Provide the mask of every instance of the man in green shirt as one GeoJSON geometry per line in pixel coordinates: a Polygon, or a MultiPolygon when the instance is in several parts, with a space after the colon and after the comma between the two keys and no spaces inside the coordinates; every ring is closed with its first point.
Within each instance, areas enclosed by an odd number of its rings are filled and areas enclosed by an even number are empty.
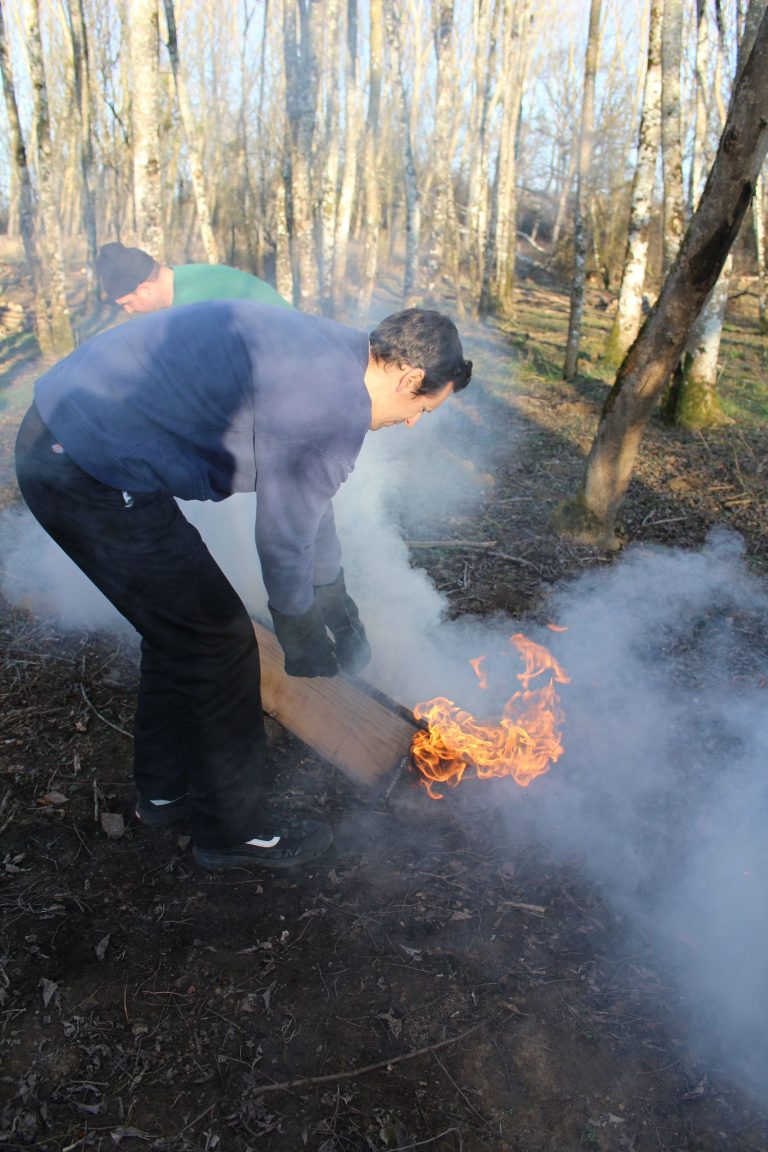
{"type": "Polygon", "coordinates": [[[150,254],[141,249],[128,247],[117,241],[102,245],[97,260],[97,270],[102,287],[106,295],[129,314],[144,314],[171,307],[216,299],[248,299],[287,308],[291,306],[271,285],[255,276],[225,265],[193,264],[170,266],[158,263],[150,254]]]}

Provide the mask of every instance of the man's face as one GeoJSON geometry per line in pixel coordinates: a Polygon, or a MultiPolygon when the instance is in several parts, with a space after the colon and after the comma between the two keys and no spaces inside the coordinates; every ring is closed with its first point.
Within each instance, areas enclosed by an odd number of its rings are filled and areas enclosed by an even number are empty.
{"type": "Polygon", "coordinates": [[[383,395],[378,396],[372,405],[372,417],[369,429],[374,430],[401,424],[411,427],[416,424],[423,414],[435,411],[453,394],[453,387],[450,382],[440,392],[427,395],[415,393],[420,381],[405,377],[399,384],[383,395]]]}
{"type": "Polygon", "coordinates": [[[146,314],[161,309],[166,306],[161,297],[159,280],[148,280],[141,283],[131,292],[115,300],[116,304],[129,314],[146,314]]]}

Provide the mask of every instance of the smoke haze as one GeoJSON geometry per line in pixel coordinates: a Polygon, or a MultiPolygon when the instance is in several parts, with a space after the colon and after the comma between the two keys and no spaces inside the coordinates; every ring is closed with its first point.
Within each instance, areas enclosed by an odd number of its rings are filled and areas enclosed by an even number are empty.
{"type": "MultiPolygon", "coordinates": [[[[536,802],[526,806],[542,839],[583,860],[585,871],[618,909],[652,941],[663,963],[678,974],[680,994],[688,1004],[693,1038],[768,1103],[768,849],[766,840],[768,737],[766,713],[768,593],[748,570],[738,536],[716,529],[698,552],[631,547],[615,564],[587,574],[551,595],[549,618],[568,630],[558,634],[525,626],[528,636],[548,646],[572,679],[560,692],[566,714],[563,758],[529,789],[536,802]]],[[[519,684],[504,682],[483,699],[467,660],[503,648],[510,633],[521,630],[510,618],[448,620],[446,601],[422,570],[410,566],[408,549],[390,514],[395,507],[407,507],[409,523],[432,525],[436,500],[439,514],[469,504],[490,490],[493,460],[479,420],[473,423],[471,403],[458,398],[412,430],[392,429],[369,437],[354,474],[335,502],[348,588],[360,605],[375,655],[366,678],[407,707],[436,695],[448,695],[466,708],[490,717],[519,684]],[[438,448],[460,424],[469,439],[455,456],[438,448]]],[[[116,613],[24,511],[2,516],[3,590],[10,600],[68,625],[101,629],[124,627],[116,613]]],[[[254,499],[237,496],[219,505],[184,505],[254,615],[265,618],[266,601],[253,542],[254,499]]],[[[521,806],[509,802],[510,837],[521,806]]]]}

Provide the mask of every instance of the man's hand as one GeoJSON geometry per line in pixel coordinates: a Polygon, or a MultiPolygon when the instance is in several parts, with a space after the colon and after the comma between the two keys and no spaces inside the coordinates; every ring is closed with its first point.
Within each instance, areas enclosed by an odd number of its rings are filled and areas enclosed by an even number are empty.
{"type": "Polygon", "coordinates": [[[333,635],[338,663],[343,670],[352,673],[360,672],[370,661],[371,651],[356,604],[347,593],[342,568],[334,584],[315,586],[315,598],[324,622],[333,635]]]}
{"type": "Polygon", "coordinates": [[[331,677],[337,674],[339,668],[333,646],[328,636],[319,606],[316,600],[307,612],[295,616],[282,614],[269,605],[277,638],[285,654],[285,670],[288,675],[299,677],[331,677]]]}

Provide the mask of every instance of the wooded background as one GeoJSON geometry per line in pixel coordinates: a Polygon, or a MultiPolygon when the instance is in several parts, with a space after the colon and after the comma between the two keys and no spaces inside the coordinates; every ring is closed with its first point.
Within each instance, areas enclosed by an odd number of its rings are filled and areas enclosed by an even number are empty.
{"type": "MultiPolygon", "coordinates": [[[[73,347],[74,266],[82,269],[77,307],[95,308],[99,295],[93,271],[98,245],[114,238],[140,245],[168,263],[196,260],[234,264],[268,279],[297,307],[347,320],[367,317],[378,278],[396,279],[402,304],[445,304],[459,316],[513,315],[516,274],[545,277],[571,287],[571,318],[563,365],[566,379],[576,374],[585,287],[599,287],[616,310],[605,358],[619,366],[674,261],[716,155],[737,73],[744,66],[768,6],[760,0],[0,0],[0,56],[6,108],[0,154],[0,232],[23,239],[26,267],[35,291],[35,331],[43,355],[60,356],[73,347]]],[[[668,418],[696,429],[721,420],[716,391],[719,340],[733,274],[740,275],[736,291],[753,293],[761,327],[766,331],[764,181],[756,176],[745,228],[692,330],[675,379],[663,398],[668,418]]]]}

